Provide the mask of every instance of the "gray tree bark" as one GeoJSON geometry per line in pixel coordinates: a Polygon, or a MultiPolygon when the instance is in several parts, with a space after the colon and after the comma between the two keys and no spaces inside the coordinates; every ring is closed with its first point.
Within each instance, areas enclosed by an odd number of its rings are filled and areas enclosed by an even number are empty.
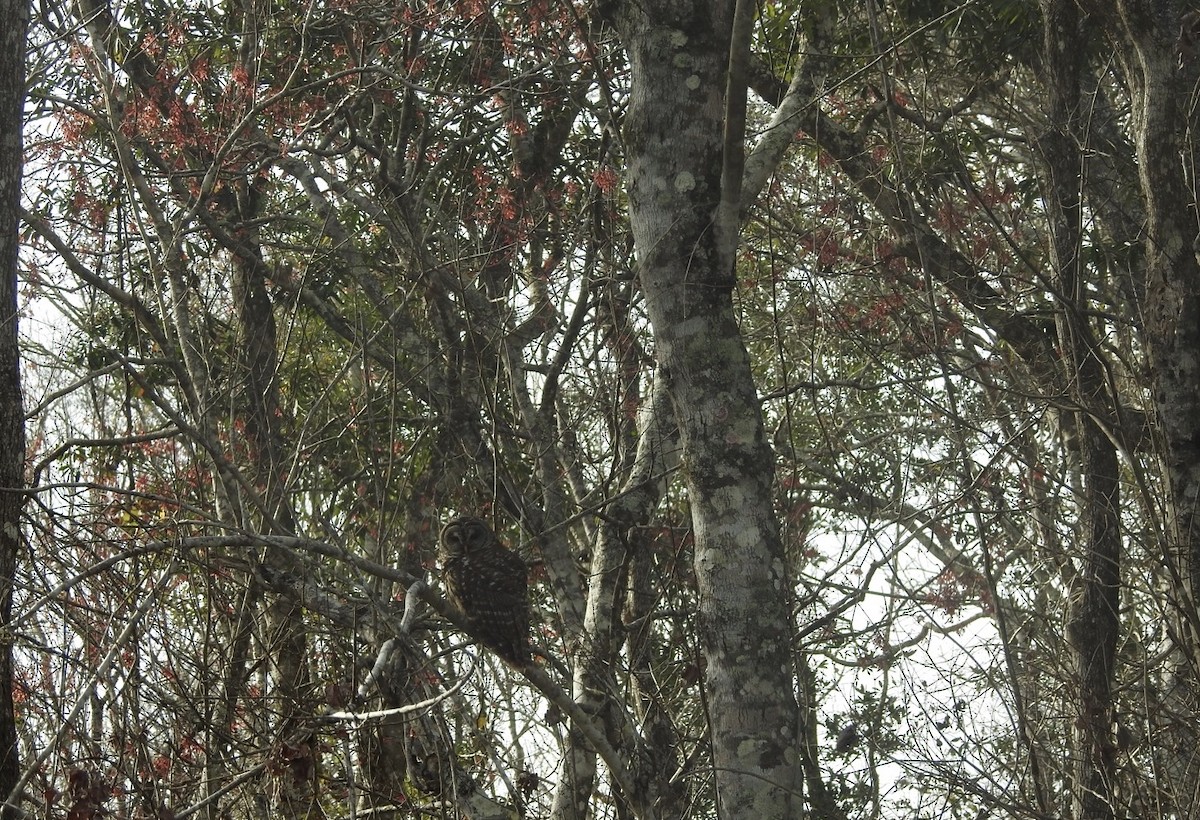
{"type": "Polygon", "coordinates": [[[685,478],[694,526],[694,563],[699,593],[700,645],[707,664],[705,677],[719,815],[724,818],[797,816],[801,774],[797,750],[799,714],[794,687],[783,551],[772,509],[773,453],[765,439],[759,402],[733,306],[735,232],[721,229],[738,203],[721,202],[727,69],[733,18],[732,2],[623,2],[613,17],[630,59],[632,90],[625,126],[630,214],[641,287],[653,328],[657,360],[679,426],[685,478]]]}
{"type": "Polygon", "coordinates": [[[1137,154],[1141,197],[1145,204],[1145,291],[1140,294],[1155,412],[1161,435],[1161,456],[1168,482],[1167,519],[1162,550],[1169,572],[1165,582],[1177,618],[1167,627],[1173,655],[1163,688],[1167,702],[1155,730],[1171,740],[1160,743],[1165,797],[1172,806],[1163,810],[1190,817],[1194,812],[1194,784],[1200,773],[1193,751],[1198,740],[1194,719],[1200,699],[1200,684],[1196,671],[1200,657],[1200,618],[1196,615],[1200,589],[1200,371],[1200,241],[1196,217],[1197,161],[1195,86],[1200,79],[1200,64],[1195,53],[1194,22],[1187,24],[1184,4],[1143,0],[1124,0],[1115,4],[1080,2],[1105,28],[1131,96],[1133,138],[1137,154]]]}
{"type": "Polygon", "coordinates": [[[1080,122],[1083,55],[1079,47],[1081,19],[1074,0],[1042,0],[1044,40],[1042,55],[1050,125],[1038,142],[1046,173],[1044,187],[1051,228],[1051,258],[1061,303],[1056,313],[1058,339],[1066,370],[1064,380],[1073,403],[1082,409],[1075,416],[1082,479],[1080,559],[1074,575],[1066,632],[1072,655],[1076,709],[1073,749],[1072,817],[1099,820],[1114,817],[1116,765],[1114,682],[1119,626],[1121,546],[1119,523],[1119,467],[1116,449],[1096,419],[1118,417],[1102,363],[1101,345],[1087,317],[1088,294],[1081,275],[1083,162],[1080,140],[1086,140],[1086,128],[1080,122]]]}
{"type": "MultiPolygon", "coordinates": [[[[0,19],[7,21],[0,36],[0,137],[0,621],[6,632],[11,616],[14,582],[20,543],[20,517],[23,504],[25,445],[23,404],[21,395],[17,330],[17,293],[19,201],[22,164],[22,112],[25,96],[25,55],[30,6],[27,0],[1,0],[0,19]]],[[[0,795],[7,799],[0,816],[6,820],[17,817],[20,794],[12,794],[20,779],[20,772],[13,698],[12,644],[10,635],[0,643],[0,795]]]]}

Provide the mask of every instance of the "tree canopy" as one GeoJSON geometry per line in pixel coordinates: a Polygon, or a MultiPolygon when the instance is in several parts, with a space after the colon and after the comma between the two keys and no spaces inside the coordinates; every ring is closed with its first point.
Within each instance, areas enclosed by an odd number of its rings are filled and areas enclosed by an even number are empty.
{"type": "Polygon", "coordinates": [[[21,522],[8,623],[19,767],[9,805],[47,817],[756,818],[1190,817],[1200,802],[1200,607],[1200,232],[1195,168],[1200,15],[1166,0],[852,3],[719,0],[233,2],[37,3],[29,29],[18,277],[27,443],[0,443],[0,482],[21,522]],[[502,663],[445,597],[436,560],[439,526],[458,515],[481,516],[528,564],[534,663],[502,663]],[[25,493],[2,464],[25,448],[25,493]]]}

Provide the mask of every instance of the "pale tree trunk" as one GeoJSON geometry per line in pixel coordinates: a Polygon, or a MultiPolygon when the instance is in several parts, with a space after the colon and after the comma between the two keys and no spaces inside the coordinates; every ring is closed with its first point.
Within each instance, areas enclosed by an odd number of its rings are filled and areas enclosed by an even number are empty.
{"type": "MultiPolygon", "coordinates": [[[[0,621],[6,632],[11,619],[13,590],[20,539],[20,516],[23,503],[25,446],[23,404],[21,399],[17,331],[17,294],[19,197],[22,161],[22,111],[25,94],[25,71],[26,35],[30,9],[27,0],[0,0],[0,19],[5,21],[0,38],[0,147],[0,621]]],[[[12,636],[0,643],[0,796],[8,800],[0,814],[5,820],[17,817],[20,795],[12,793],[20,778],[13,696],[12,636]]]]}
{"type": "Polygon", "coordinates": [[[1176,816],[1192,816],[1200,767],[1194,752],[1199,739],[1194,720],[1200,704],[1200,619],[1197,608],[1200,590],[1200,411],[1200,245],[1196,209],[1196,115],[1194,91],[1200,72],[1194,23],[1184,24],[1182,4],[1126,0],[1116,3],[1080,3],[1106,26],[1132,100],[1132,125],[1145,210],[1146,285],[1140,310],[1145,330],[1155,410],[1169,491],[1163,559],[1169,570],[1165,581],[1176,617],[1168,626],[1166,638],[1174,652],[1162,690],[1166,699],[1148,727],[1160,737],[1163,798],[1176,816]]]}
{"type": "MultiPolygon", "coordinates": [[[[602,693],[615,691],[614,671],[621,646],[619,616],[629,603],[630,587],[646,579],[636,577],[635,557],[649,555],[648,545],[633,543],[632,529],[645,523],[660,501],[666,484],[661,477],[669,473],[674,445],[673,430],[666,420],[671,411],[665,389],[657,379],[640,415],[640,440],[617,500],[605,510],[592,558],[584,625],[587,649],[579,654],[573,677],[572,697],[587,714],[598,714],[613,745],[623,751],[642,793],[625,796],[638,816],[675,817],[686,813],[685,792],[670,780],[679,765],[678,741],[669,722],[654,710],[647,695],[638,716],[644,737],[634,737],[626,714],[602,693]]],[[[578,733],[571,733],[563,774],[555,794],[550,820],[581,820],[589,816],[597,768],[595,752],[578,733]]],[[[637,640],[628,641],[632,685],[643,696],[651,689],[653,674],[644,654],[636,649],[637,640]]],[[[638,617],[649,617],[650,605],[636,610],[638,617]]]]}
{"type": "Polygon", "coordinates": [[[613,17],[631,62],[631,95],[625,125],[630,215],[641,286],[653,330],[658,364],[679,426],[685,479],[694,527],[694,563],[699,595],[699,640],[706,663],[705,682],[719,817],[796,817],[799,813],[798,714],[790,655],[788,599],[782,547],[772,509],[773,454],[764,437],[762,418],[746,350],[732,309],[734,233],[714,226],[730,212],[721,206],[726,73],[733,16],[731,2],[622,2],[613,17]]]}

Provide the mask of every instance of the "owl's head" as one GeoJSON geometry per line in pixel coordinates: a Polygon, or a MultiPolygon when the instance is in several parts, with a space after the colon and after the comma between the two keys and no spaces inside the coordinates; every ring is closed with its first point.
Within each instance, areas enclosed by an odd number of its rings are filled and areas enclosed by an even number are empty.
{"type": "Polygon", "coordinates": [[[475,517],[463,516],[452,520],[443,526],[439,538],[440,550],[444,561],[459,557],[490,544],[494,537],[490,528],[484,520],[475,517]]]}

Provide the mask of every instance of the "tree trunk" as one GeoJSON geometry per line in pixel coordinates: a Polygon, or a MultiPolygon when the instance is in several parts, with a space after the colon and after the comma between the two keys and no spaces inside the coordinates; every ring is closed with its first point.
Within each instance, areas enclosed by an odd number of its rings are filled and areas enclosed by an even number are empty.
{"type": "Polygon", "coordinates": [[[733,4],[712,1],[675,4],[652,0],[621,5],[614,18],[631,63],[631,95],[625,125],[630,211],[640,283],[653,329],[658,364],[680,429],[684,471],[694,530],[694,562],[699,594],[699,638],[706,665],[705,681],[719,817],[796,817],[794,798],[801,784],[796,748],[798,717],[789,647],[789,619],[782,547],[772,508],[773,454],[764,437],[762,418],[746,351],[733,310],[733,234],[716,228],[721,197],[724,96],[733,4]]]}
{"type": "Polygon", "coordinates": [[[1159,743],[1165,796],[1179,817],[1192,814],[1195,781],[1200,772],[1193,751],[1198,738],[1194,719],[1200,699],[1200,624],[1196,604],[1200,590],[1200,383],[1200,247],[1195,208],[1197,197],[1194,99],[1189,100],[1200,77],[1200,64],[1194,52],[1194,23],[1186,23],[1179,5],[1126,0],[1113,7],[1106,3],[1089,3],[1083,6],[1101,20],[1115,49],[1132,101],[1132,125],[1145,210],[1145,289],[1141,304],[1156,418],[1161,436],[1161,455],[1169,488],[1162,554],[1169,573],[1165,580],[1175,617],[1164,636],[1173,653],[1162,689],[1167,699],[1152,730],[1167,741],[1159,743]]]}
{"type": "MultiPolygon", "coordinates": [[[[262,521],[253,523],[257,530],[279,535],[294,535],[295,525],[286,485],[286,467],[280,423],[282,412],[278,399],[276,322],[266,284],[266,268],[254,222],[259,216],[262,192],[246,179],[238,184],[236,212],[248,253],[233,255],[231,285],[241,351],[239,416],[257,473],[253,478],[262,499],[262,521]]],[[[280,712],[278,757],[271,798],[274,813],[282,817],[310,818],[323,816],[318,797],[318,743],[303,727],[310,681],[307,633],[301,606],[292,599],[276,595],[265,608],[267,647],[275,681],[275,696],[280,712]]],[[[291,553],[267,547],[262,560],[270,569],[286,573],[303,572],[291,553]]]]}
{"type": "Polygon", "coordinates": [[[1080,502],[1081,555],[1072,583],[1071,607],[1065,627],[1073,661],[1076,711],[1073,750],[1072,817],[1099,820],[1114,817],[1115,798],[1116,750],[1112,729],[1115,717],[1113,686],[1119,626],[1119,595],[1121,548],[1119,525],[1119,470],[1116,450],[1095,419],[1119,417],[1107,387],[1099,341],[1087,317],[1089,297],[1081,276],[1082,216],[1083,163],[1079,140],[1087,138],[1080,122],[1083,55],[1077,44],[1080,38],[1080,16],[1074,0],[1042,0],[1044,38],[1042,59],[1048,99],[1048,131],[1038,140],[1047,176],[1044,187],[1051,228],[1051,257],[1061,305],[1056,313],[1059,345],[1067,371],[1064,375],[1072,402],[1085,409],[1075,415],[1083,487],[1080,502]]]}
{"type": "MultiPolygon", "coordinates": [[[[19,197],[22,162],[22,109],[25,97],[25,69],[26,35],[30,9],[27,0],[1,0],[0,19],[7,21],[0,43],[0,137],[0,624],[10,624],[17,558],[20,544],[20,517],[23,503],[25,447],[23,402],[21,397],[17,329],[17,294],[19,197]]],[[[19,780],[20,772],[13,695],[12,641],[9,635],[0,645],[0,795],[8,799],[0,818],[15,818],[20,795],[12,793],[19,780]]]]}

